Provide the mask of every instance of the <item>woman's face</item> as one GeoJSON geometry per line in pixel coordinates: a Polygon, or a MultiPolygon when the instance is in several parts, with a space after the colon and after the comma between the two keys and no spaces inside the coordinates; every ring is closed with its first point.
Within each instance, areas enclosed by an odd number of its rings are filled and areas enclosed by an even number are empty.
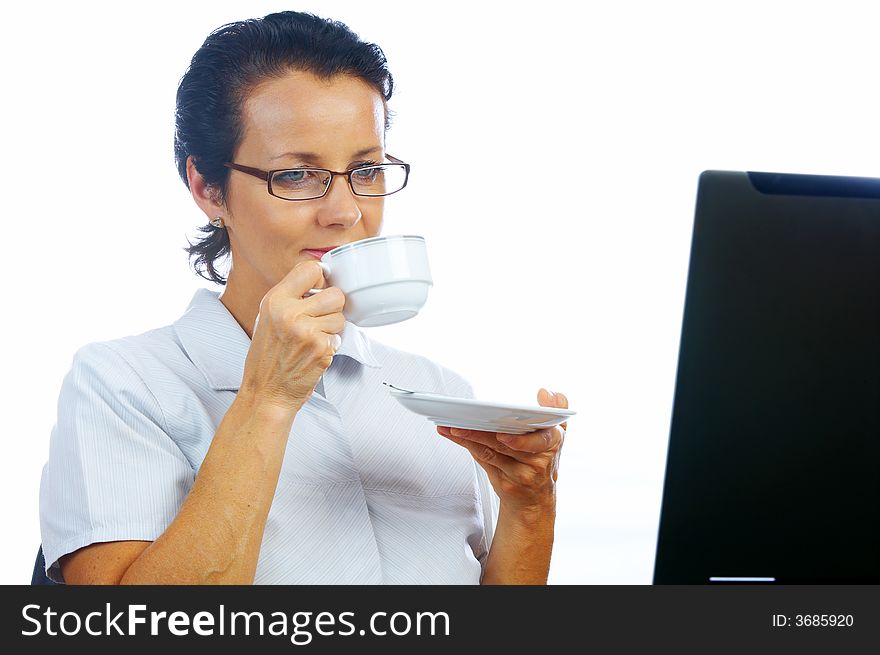
{"type": "MultiPolygon", "coordinates": [[[[328,81],[322,81],[308,73],[293,71],[283,77],[267,81],[256,87],[245,100],[242,113],[243,136],[233,159],[235,163],[265,170],[306,166],[343,171],[368,163],[382,163],[384,155],[385,108],[381,94],[361,80],[346,76],[338,76],[328,81]]],[[[290,202],[270,195],[265,181],[238,171],[230,171],[225,204],[232,255],[229,283],[260,296],[280,281],[298,262],[319,258],[325,251],[346,243],[379,235],[385,199],[354,196],[344,176],[334,176],[328,192],[322,198],[290,202]]]]}

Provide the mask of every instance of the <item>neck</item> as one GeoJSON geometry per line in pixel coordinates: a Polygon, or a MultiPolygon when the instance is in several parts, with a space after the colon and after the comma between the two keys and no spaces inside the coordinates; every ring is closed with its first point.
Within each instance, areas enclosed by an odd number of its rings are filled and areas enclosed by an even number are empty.
{"type": "Polygon", "coordinates": [[[224,290],[219,299],[236,320],[249,338],[253,338],[253,332],[261,300],[270,287],[264,283],[260,283],[256,280],[249,281],[244,279],[242,275],[236,275],[234,269],[229,274],[224,290]]]}

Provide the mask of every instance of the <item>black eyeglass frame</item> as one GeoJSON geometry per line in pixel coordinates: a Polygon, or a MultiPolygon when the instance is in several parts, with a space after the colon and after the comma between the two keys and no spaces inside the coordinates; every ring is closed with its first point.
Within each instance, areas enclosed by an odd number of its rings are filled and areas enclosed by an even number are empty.
{"type": "Polygon", "coordinates": [[[225,162],[223,166],[258,178],[267,182],[268,193],[274,197],[287,201],[302,201],[319,199],[325,196],[332,185],[333,176],[341,176],[345,177],[353,194],[360,197],[384,197],[398,192],[406,187],[410,171],[409,164],[386,153],[386,158],[393,164],[403,166],[405,171],[403,185],[397,190],[382,194],[365,194],[357,192],[352,183],[351,176],[358,171],[387,165],[389,164],[367,164],[359,166],[347,171],[333,171],[329,169],[306,167],[299,167],[267,170],[246,166],[232,162],[225,162]],[[274,174],[289,171],[309,171],[322,172],[330,175],[330,179],[325,186],[322,195],[307,198],[289,198],[277,195],[272,188],[272,179],[274,174]]]}

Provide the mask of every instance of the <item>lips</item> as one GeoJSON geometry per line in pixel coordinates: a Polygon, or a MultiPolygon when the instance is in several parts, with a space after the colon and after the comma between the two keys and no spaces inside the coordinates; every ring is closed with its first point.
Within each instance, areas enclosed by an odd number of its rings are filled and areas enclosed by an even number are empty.
{"type": "Polygon", "coordinates": [[[315,249],[304,249],[303,252],[308,255],[317,259],[321,259],[322,256],[327,252],[339,246],[330,246],[330,247],[315,249]]]}

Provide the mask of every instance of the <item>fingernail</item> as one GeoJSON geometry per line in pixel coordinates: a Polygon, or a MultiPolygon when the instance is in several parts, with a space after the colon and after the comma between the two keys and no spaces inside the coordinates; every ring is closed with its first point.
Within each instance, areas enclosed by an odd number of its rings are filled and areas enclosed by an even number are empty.
{"type": "Polygon", "coordinates": [[[496,439],[504,443],[508,443],[514,439],[514,435],[506,434],[496,434],[496,439]]]}
{"type": "Polygon", "coordinates": [[[457,428],[452,428],[450,433],[454,436],[461,437],[466,435],[467,431],[463,429],[457,428]]]}
{"type": "Polygon", "coordinates": [[[341,337],[337,334],[333,334],[330,338],[330,346],[334,354],[336,353],[341,345],[341,337]]]}

